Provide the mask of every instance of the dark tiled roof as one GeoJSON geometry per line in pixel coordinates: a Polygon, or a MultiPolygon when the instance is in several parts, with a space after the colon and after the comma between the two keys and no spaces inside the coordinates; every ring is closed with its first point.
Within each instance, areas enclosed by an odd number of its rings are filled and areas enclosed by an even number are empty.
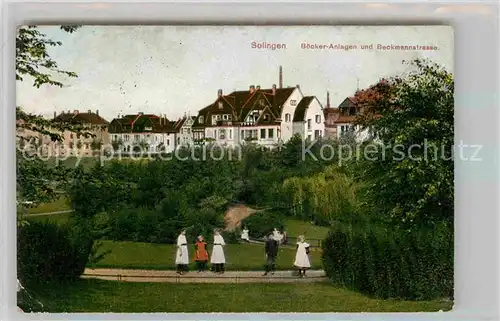
{"type": "Polygon", "coordinates": [[[242,91],[234,91],[227,95],[221,96],[213,103],[200,110],[195,122],[192,128],[197,128],[211,126],[211,119],[212,115],[221,114],[231,114],[233,122],[243,122],[251,110],[255,109],[264,111],[269,106],[268,114],[271,116],[266,122],[263,117],[258,121],[266,124],[275,123],[277,118],[280,118],[283,105],[293,92],[295,87],[289,88],[276,88],[273,96],[273,89],[255,89],[252,93],[248,90],[242,91]],[[198,122],[199,115],[204,117],[204,125],[198,122]],[[260,105],[260,99],[264,99],[264,104],[260,105]],[[222,102],[222,110],[218,106],[219,102],[222,102]]]}
{"type": "Polygon", "coordinates": [[[108,130],[110,134],[119,133],[140,133],[144,132],[161,133],[171,133],[175,132],[174,128],[171,125],[169,120],[165,117],[161,117],[156,115],[148,114],[145,115],[141,114],[135,115],[125,115],[122,117],[113,119],[109,126],[108,130]],[[151,131],[146,131],[145,128],[147,128],[150,127],[151,131]]]}
{"type": "Polygon", "coordinates": [[[293,122],[305,121],[304,120],[307,109],[314,98],[314,96],[306,96],[301,99],[301,100],[297,106],[294,113],[293,122]]]}

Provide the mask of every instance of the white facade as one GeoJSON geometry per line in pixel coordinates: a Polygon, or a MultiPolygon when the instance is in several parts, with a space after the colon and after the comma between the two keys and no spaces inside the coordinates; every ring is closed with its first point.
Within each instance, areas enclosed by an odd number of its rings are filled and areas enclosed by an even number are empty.
{"type": "Polygon", "coordinates": [[[193,121],[192,117],[188,116],[184,121],[177,136],[178,143],[177,146],[188,146],[193,145],[193,139],[192,126],[194,123],[194,119],[193,121]]]}
{"type": "Polygon", "coordinates": [[[366,140],[369,139],[370,135],[369,130],[364,128],[362,131],[359,125],[354,125],[350,123],[337,123],[337,138],[341,138],[342,136],[343,135],[350,132],[354,132],[354,136],[356,140],[356,141],[361,142],[366,140]]]}
{"type": "Polygon", "coordinates": [[[292,93],[288,98],[283,105],[282,109],[280,129],[281,133],[281,138],[283,142],[287,142],[294,135],[293,120],[296,108],[303,97],[302,93],[297,86],[292,93]]]}
{"type": "Polygon", "coordinates": [[[304,139],[312,140],[316,140],[321,138],[325,136],[325,121],[324,116],[323,109],[318,99],[314,97],[310,102],[305,111],[303,121],[297,121],[293,123],[293,131],[294,135],[298,134],[304,139]]]}
{"type": "Polygon", "coordinates": [[[243,126],[239,128],[241,140],[241,144],[250,143],[255,143],[262,146],[269,147],[273,147],[277,145],[279,141],[279,135],[280,125],[264,125],[260,126],[243,126]]]}
{"type": "Polygon", "coordinates": [[[222,146],[235,146],[239,144],[238,126],[221,126],[219,127],[209,127],[205,128],[205,138],[209,139],[213,139],[216,144],[222,146]]]}

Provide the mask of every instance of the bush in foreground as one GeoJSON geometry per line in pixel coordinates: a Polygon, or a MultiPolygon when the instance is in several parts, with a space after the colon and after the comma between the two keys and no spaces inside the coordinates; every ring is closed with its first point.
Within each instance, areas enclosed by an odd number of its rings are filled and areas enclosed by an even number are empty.
{"type": "Polygon", "coordinates": [[[33,221],[28,224],[19,227],[17,237],[17,267],[18,277],[23,284],[53,282],[75,281],[83,273],[86,265],[92,252],[94,244],[92,233],[83,228],[72,223],[60,225],[51,222],[41,221],[43,222],[33,221]]]}
{"type": "Polygon", "coordinates": [[[441,226],[428,230],[408,231],[368,227],[357,227],[336,225],[331,230],[323,245],[323,263],[325,271],[334,284],[347,287],[365,294],[381,298],[395,298],[417,300],[424,300],[440,298],[451,298],[453,294],[453,233],[450,227],[441,226]]]}

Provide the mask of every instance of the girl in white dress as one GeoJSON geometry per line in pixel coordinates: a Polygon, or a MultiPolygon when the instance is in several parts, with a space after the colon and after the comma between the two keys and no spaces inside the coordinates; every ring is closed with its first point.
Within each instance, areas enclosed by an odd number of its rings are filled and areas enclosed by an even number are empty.
{"type": "Polygon", "coordinates": [[[304,277],[307,269],[311,267],[311,265],[309,255],[309,250],[310,244],[306,243],[303,235],[300,235],[298,238],[296,250],[296,255],[295,259],[294,266],[298,268],[299,273],[299,277],[304,277]]]}
{"type": "Polygon", "coordinates": [[[249,231],[245,226],[243,230],[242,229],[241,239],[245,241],[245,242],[249,242],[249,231]]]}
{"type": "Polygon", "coordinates": [[[187,240],[185,235],[187,231],[183,230],[182,230],[180,235],[178,236],[177,241],[177,249],[175,263],[177,266],[177,273],[181,275],[188,271],[189,258],[188,253],[187,240]]]}
{"type": "Polygon", "coordinates": [[[224,266],[226,262],[225,258],[224,249],[225,243],[223,238],[218,229],[214,233],[214,239],[211,260],[212,266],[212,270],[216,273],[224,274],[224,266]]]}

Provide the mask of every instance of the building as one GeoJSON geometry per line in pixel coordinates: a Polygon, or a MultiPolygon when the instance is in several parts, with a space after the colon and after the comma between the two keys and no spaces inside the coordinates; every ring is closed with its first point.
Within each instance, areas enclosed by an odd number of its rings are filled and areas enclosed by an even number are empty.
{"type": "Polygon", "coordinates": [[[280,65],[279,78],[279,87],[275,85],[267,89],[263,89],[259,86],[250,85],[248,90],[236,91],[224,96],[222,89],[218,90],[215,101],[200,110],[192,127],[193,139],[196,144],[213,141],[220,145],[235,146],[244,143],[253,142],[263,146],[271,147],[289,140],[293,135],[298,133],[303,137],[309,136],[309,129],[306,125],[310,123],[311,137],[320,137],[324,136],[324,117],[321,104],[314,96],[307,96],[303,102],[304,96],[299,86],[283,88],[282,69],[280,65]],[[300,105],[300,111],[295,114],[300,105]]]}
{"type": "Polygon", "coordinates": [[[325,122],[325,138],[329,139],[332,138],[337,138],[337,128],[336,123],[335,123],[339,116],[339,109],[330,106],[330,96],[328,91],[327,93],[327,97],[326,106],[323,110],[325,122]]]}
{"type": "Polygon", "coordinates": [[[192,129],[194,123],[197,117],[186,114],[181,118],[177,121],[172,124],[172,126],[175,130],[176,134],[176,147],[181,146],[192,146],[194,143],[194,135],[192,129]]]}
{"type": "Polygon", "coordinates": [[[338,107],[339,114],[334,122],[336,129],[337,139],[349,133],[353,134],[356,140],[361,141],[368,139],[369,135],[368,130],[361,130],[360,126],[353,124],[356,117],[364,112],[363,108],[356,104],[356,99],[353,97],[347,97],[338,107]]]}
{"type": "Polygon", "coordinates": [[[114,150],[124,154],[131,154],[141,151],[144,153],[155,154],[162,152],[173,152],[176,146],[176,130],[174,127],[175,122],[169,121],[165,115],[160,116],[139,112],[138,114],[126,115],[113,119],[109,126],[108,130],[111,140],[111,144],[114,150]]]}
{"type": "Polygon", "coordinates": [[[325,136],[325,124],[323,108],[318,99],[313,96],[306,96],[301,99],[294,112],[293,123],[293,133],[300,135],[303,139],[312,140],[318,140],[325,136]]]}
{"type": "MultiPolygon", "coordinates": [[[[52,142],[50,137],[46,136],[42,138],[42,144],[46,146],[50,146],[51,153],[61,156],[93,156],[100,153],[102,147],[109,143],[109,138],[107,128],[109,123],[99,115],[99,111],[93,112],[90,110],[83,112],[75,109],[72,113],[69,109],[67,112],[63,112],[58,115],[54,112],[53,122],[62,125],[66,124],[74,126],[82,131],[93,135],[87,137],[71,131],[63,131],[61,134],[63,138],[63,142],[52,142]]],[[[59,132],[55,128],[54,131],[59,132]]]]}

